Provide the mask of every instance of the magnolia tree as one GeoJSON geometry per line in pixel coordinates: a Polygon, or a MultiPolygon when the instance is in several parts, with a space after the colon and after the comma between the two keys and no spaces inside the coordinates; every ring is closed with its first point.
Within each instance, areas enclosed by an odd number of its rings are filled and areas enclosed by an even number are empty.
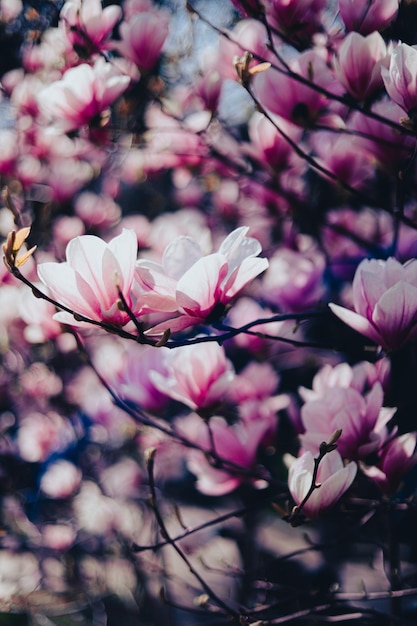
{"type": "Polygon", "coordinates": [[[4,263],[0,276],[0,479],[1,483],[0,606],[5,624],[95,623],[198,625],[312,623],[415,624],[417,595],[417,433],[417,184],[415,160],[417,145],[417,5],[408,0],[250,0],[230,2],[126,0],[119,5],[86,0],[23,6],[19,0],[1,0],[0,175],[3,189],[0,216],[4,263]]]}

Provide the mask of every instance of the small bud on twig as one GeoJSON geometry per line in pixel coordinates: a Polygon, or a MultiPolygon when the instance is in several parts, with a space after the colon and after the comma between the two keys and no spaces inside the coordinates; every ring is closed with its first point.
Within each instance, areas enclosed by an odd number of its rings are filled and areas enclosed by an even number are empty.
{"type": "Polygon", "coordinates": [[[156,448],[154,447],[150,447],[145,450],[144,455],[145,461],[147,465],[153,463],[156,453],[156,448]]]}
{"type": "Polygon", "coordinates": [[[233,61],[235,69],[239,79],[243,86],[249,85],[251,78],[256,74],[264,71],[270,68],[271,64],[267,62],[261,63],[250,68],[250,64],[253,59],[253,55],[249,51],[245,51],[245,53],[241,57],[235,56],[233,61]]]}
{"type": "Polygon", "coordinates": [[[7,268],[11,273],[16,268],[23,266],[36,249],[36,245],[19,256],[21,249],[30,233],[30,227],[26,227],[15,231],[11,231],[8,235],[6,241],[2,246],[4,255],[3,259],[7,268]]]}
{"type": "Polygon", "coordinates": [[[165,345],[169,339],[171,334],[171,330],[169,328],[165,330],[163,335],[159,341],[155,344],[155,347],[161,347],[165,345]]]}

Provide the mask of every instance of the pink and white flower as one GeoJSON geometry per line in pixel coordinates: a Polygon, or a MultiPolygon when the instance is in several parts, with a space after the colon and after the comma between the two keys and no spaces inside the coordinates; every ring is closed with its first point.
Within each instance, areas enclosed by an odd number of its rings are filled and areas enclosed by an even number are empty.
{"type": "MultiPolygon", "coordinates": [[[[397,128],[390,126],[382,121],[363,115],[361,111],[354,112],[349,121],[349,126],[350,130],[357,131],[362,135],[358,140],[372,156],[376,158],[378,162],[387,172],[398,171],[399,166],[410,157],[413,152],[415,144],[415,138],[409,134],[399,132],[397,128]]],[[[371,110],[382,118],[398,123],[402,116],[402,111],[401,107],[387,96],[377,101],[371,110]]],[[[365,209],[362,214],[367,210],[365,209]]]]}
{"type": "Polygon", "coordinates": [[[328,66],[323,55],[315,50],[308,50],[295,57],[290,63],[290,68],[293,73],[301,76],[306,81],[302,82],[288,75],[285,71],[281,73],[272,68],[256,75],[254,82],[254,90],[262,105],[272,112],[302,127],[312,128],[318,121],[323,121],[326,117],[328,123],[332,124],[331,118],[327,115],[330,102],[327,96],[312,88],[305,82],[313,81],[317,85],[332,93],[341,94],[343,89],[328,66]]]}
{"type": "Polygon", "coordinates": [[[122,16],[122,10],[120,6],[114,5],[106,6],[103,10],[101,0],[68,0],[62,8],[60,15],[60,20],[64,25],[66,29],[66,35],[72,45],[90,52],[96,52],[106,49],[109,45],[108,41],[113,29],[122,16]]]}
{"type": "Polygon", "coordinates": [[[166,247],[161,265],[150,261],[139,261],[137,265],[136,277],[142,302],[152,312],[178,313],[176,317],[153,327],[150,332],[154,334],[162,334],[167,328],[174,332],[205,321],[218,309],[223,309],[250,282],[268,267],[268,259],[256,257],[261,251],[261,245],[256,239],[246,236],[249,227],[239,227],[228,235],[221,244],[217,252],[204,256],[198,243],[190,237],[179,237],[166,247]]]}
{"type": "Polygon", "coordinates": [[[282,246],[271,258],[269,267],[262,280],[263,292],[264,296],[267,301],[276,305],[281,310],[285,312],[292,312],[305,310],[316,305],[325,292],[325,286],[323,276],[325,268],[325,258],[320,252],[314,250],[309,253],[305,253],[282,246]]]}
{"type": "Polygon", "coordinates": [[[197,477],[197,489],[206,495],[219,496],[229,493],[245,482],[251,482],[260,487],[266,486],[263,479],[250,476],[252,471],[256,470],[256,458],[258,449],[265,435],[268,425],[262,422],[251,421],[238,423],[232,426],[228,425],[224,417],[211,417],[209,424],[200,420],[200,424],[193,434],[193,438],[202,450],[190,450],[187,454],[187,463],[189,468],[197,477]],[[208,460],[210,451],[215,455],[212,462],[208,460]]]}
{"type": "Polygon", "coordinates": [[[334,61],[335,72],[337,77],[351,96],[359,100],[364,100],[374,93],[378,88],[382,87],[381,67],[384,60],[387,55],[387,47],[382,37],[377,31],[365,37],[356,32],[351,32],[345,38],[338,51],[338,54],[334,61]]]}
{"type": "MultiPolygon", "coordinates": [[[[95,236],[87,235],[77,237],[70,242],[66,249],[67,262],[59,263],[49,262],[38,265],[38,274],[40,279],[48,288],[54,299],[77,313],[90,319],[124,326],[130,319],[128,314],[119,308],[120,290],[129,306],[133,306],[131,295],[131,288],[134,277],[137,248],[137,241],[134,231],[124,230],[121,234],[107,243],[95,236]]],[[[74,325],[79,324],[70,313],[62,311],[54,315],[59,322],[74,325]]]]}
{"type": "MultiPolygon", "coordinates": [[[[333,506],[348,489],[354,481],[357,471],[357,465],[354,461],[344,465],[341,456],[336,449],[324,456],[319,465],[316,481],[321,486],[314,490],[301,509],[308,518],[315,518],[323,511],[333,506]]],[[[294,461],[289,469],[288,484],[292,496],[297,505],[301,504],[306,496],[312,484],[314,469],[314,458],[312,453],[308,451],[294,461]]]]}
{"type": "Polygon", "coordinates": [[[375,481],[383,493],[390,495],[396,491],[402,479],[411,469],[417,462],[417,454],[416,449],[417,433],[414,432],[390,438],[378,452],[378,462],[373,466],[362,466],[364,473],[375,481]]]}
{"type": "Polygon", "coordinates": [[[332,388],[352,388],[362,394],[371,388],[378,381],[384,389],[387,385],[390,374],[390,361],[387,359],[381,359],[374,364],[367,362],[360,362],[352,367],[343,362],[338,364],[333,367],[329,364],[324,365],[317,373],[314,377],[312,383],[312,390],[305,387],[300,387],[298,391],[305,403],[325,396],[328,390],[332,388]]]}
{"type": "Polygon", "coordinates": [[[382,30],[388,26],[396,18],[400,4],[399,0],[363,0],[339,0],[339,9],[340,15],[347,29],[357,31],[364,35],[366,35],[374,31],[382,30]]]}
{"type": "Polygon", "coordinates": [[[395,102],[408,114],[416,109],[417,105],[417,48],[400,42],[394,49],[391,54],[389,68],[381,67],[382,78],[389,96],[395,102]]]}
{"type": "Polygon", "coordinates": [[[121,41],[116,44],[117,49],[123,56],[131,61],[142,71],[148,71],[152,69],[157,62],[161,54],[165,42],[169,32],[169,22],[167,14],[163,11],[157,11],[156,9],[137,13],[128,20],[123,22],[120,26],[120,31],[121,41]]]}
{"type": "Polygon", "coordinates": [[[344,322],[388,351],[392,351],[400,348],[417,336],[417,260],[410,260],[403,265],[394,258],[390,258],[386,261],[373,259],[364,259],[358,267],[353,282],[353,301],[355,312],[332,303],[328,306],[344,322]]]}
{"type": "Polygon", "coordinates": [[[65,132],[73,130],[90,123],[92,119],[102,114],[128,87],[131,79],[119,71],[115,65],[100,57],[93,66],[83,63],[66,71],[62,78],[41,90],[38,96],[38,104],[45,117],[53,120],[57,126],[65,132]]]}
{"type": "Polygon", "coordinates": [[[154,370],[150,372],[150,377],[157,389],[163,393],[195,410],[211,406],[223,400],[234,377],[234,370],[232,364],[226,357],[224,348],[215,343],[202,343],[193,345],[179,347],[169,353],[166,359],[166,366],[167,374],[154,370]]]}
{"type": "Polygon", "coordinates": [[[305,432],[300,437],[303,449],[314,453],[319,447],[321,442],[328,440],[335,431],[341,429],[342,433],[337,443],[338,450],[342,457],[352,459],[362,459],[379,448],[387,437],[386,425],[395,412],[396,408],[383,407],[383,389],[378,381],[373,387],[370,392],[365,395],[350,387],[331,387],[324,391],[321,396],[305,403],[301,410],[301,417],[305,432]]]}
{"type": "Polygon", "coordinates": [[[169,400],[165,388],[160,388],[154,381],[154,376],[168,376],[167,364],[170,354],[168,348],[161,347],[157,349],[151,346],[145,346],[130,342],[130,346],[126,344],[121,361],[116,371],[110,377],[110,381],[120,397],[139,406],[146,411],[159,412],[165,407],[169,400]]]}
{"type": "Polygon", "coordinates": [[[292,39],[297,41],[305,39],[305,35],[310,35],[320,30],[322,18],[322,12],[326,4],[325,0],[273,0],[265,3],[268,17],[279,32],[283,32],[292,39]]]}

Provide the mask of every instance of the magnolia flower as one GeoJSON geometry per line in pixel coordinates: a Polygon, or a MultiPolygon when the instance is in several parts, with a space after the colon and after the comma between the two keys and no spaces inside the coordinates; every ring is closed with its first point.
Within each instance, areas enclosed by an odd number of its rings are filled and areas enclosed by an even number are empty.
{"type": "Polygon", "coordinates": [[[234,370],[232,364],[226,357],[224,348],[215,343],[203,343],[179,347],[170,352],[166,360],[166,374],[159,371],[150,371],[150,378],[156,387],[163,393],[195,410],[213,405],[223,399],[234,377],[234,370]]]}
{"type": "Polygon", "coordinates": [[[360,100],[364,100],[382,85],[381,70],[381,65],[387,54],[387,47],[382,37],[379,32],[374,32],[366,37],[354,32],[350,32],[345,38],[339,49],[338,54],[334,61],[336,76],[351,95],[355,98],[360,100]]]}
{"type": "Polygon", "coordinates": [[[107,63],[101,56],[93,66],[83,63],[66,71],[62,78],[42,89],[38,96],[39,107],[45,116],[53,119],[60,128],[67,132],[89,123],[94,118],[104,112],[126,89],[130,82],[130,78],[119,71],[113,63],[107,63]]]}
{"type": "MultiPolygon", "coordinates": [[[[119,308],[120,299],[119,290],[123,295],[128,305],[132,306],[130,291],[134,276],[137,248],[137,241],[134,231],[124,229],[121,235],[114,238],[108,243],[95,236],[87,235],[77,237],[70,241],[66,249],[67,262],[61,263],[48,262],[38,265],[38,274],[40,279],[48,288],[54,299],[80,315],[93,320],[124,326],[129,320],[129,315],[119,308]]],[[[62,311],[54,315],[54,319],[67,324],[76,325],[80,323],[70,313],[62,311]]]]}
{"type": "Polygon", "coordinates": [[[205,321],[219,308],[223,309],[245,286],[269,266],[266,258],[256,258],[261,251],[261,245],[255,238],[246,237],[249,227],[239,227],[229,234],[220,246],[217,252],[204,256],[198,243],[190,237],[178,237],[166,248],[161,265],[150,261],[138,261],[136,274],[141,300],[150,312],[176,312],[178,316],[160,324],[151,329],[151,334],[161,334],[168,328],[172,331],[180,330],[205,321]]]}
{"type": "Polygon", "coordinates": [[[302,311],[314,306],[324,294],[325,288],[323,277],[325,266],[324,256],[318,252],[305,253],[283,247],[276,251],[270,261],[270,265],[263,278],[263,293],[266,300],[276,305],[283,311],[287,312],[302,311]]]}
{"type": "Polygon", "coordinates": [[[401,480],[411,469],[417,462],[416,442],[417,435],[414,431],[413,433],[406,433],[399,437],[393,437],[387,441],[385,445],[378,451],[378,459],[375,466],[366,467],[362,466],[364,473],[375,481],[383,493],[390,495],[395,492],[399,485],[401,480]]]}
{"type": "Polygon", "coordinates": [[[320,31],[321,20],[323,19],[322,12],[326,4],[326,0],[271,0],[265,3],[268,19],[278,28],[279,32],[283,32],[291,39],[297,41],[305,41],[305,36],[320,31]]]}
{"type": "Polygon", "coordinates": [[[161,54],[164,44],[169,32],[169,24],[168,15],[162,11],[154,10],[136,14],[127,21],[122,22],[120,26],[120,31],[121,41],[116,44],[118,51],[126,58],[132,61],[140,70],[145,71],[151,70],[158,60],[161,54]]]}
{"type": "MultiPolygon", "coordinates": [[[[396,171],[404,161],[410,157],[413,152],[415,144],[415,138],[409,134],[400,132],[383,121],[364,115],[359,110],[352,114],[349,123],[350,129],[359,133],[360,141],[371,155],[387,170],[391,172],[396,171]]],[[[387,96],[373,104],[372,111],[382,118],[397,123],[402,117],[402,108],[387,96]]],[[[373,241],[377,241],[377,233],[373,236],[373,241]]],[[[365,216],[365,211],[370,211],[365,209],[361,214],[365,216]]],[[[362,227],[358,232],[362,233],[362,227]]],[[[354,215],[358,215],[357,210],[354,215]]]]}
{"type": "Polygon", "coordinates": [[[360,333],[374,341],[388,351],[396,350],[417,336],[417,260],[410,260],[403,265],[394,258],[390,258],[386,261],[380,260],[363,260],[358,267],[353,282],[353,301],[355,312],[335,304],[331,303],[330,308],[340,319],[360,333]]]}
{"type": "Polygon", "coordinates": [[[393,101],[395,102],[408,114],[417,107],[417,48],[400,42],[394,49],[391,54],[389,69],[382,67],[381,71],[386,90],[393,101]]]}
{"type": "Polygon", "coordinates": [[[317,373],[314,377],[312,383],[312,390],[305,387],[299,387],[298,391],[304,402],[307,402],[325,397],[328,390],[332,388],[351,388],[362,394],[377,382],[381,383],[383,388],[387,386],[390,374],[390,361],[387,359],[381,359],[374,364],[367,362],[361,362],[351,367],[346,363],[339,363],[333,367],[329,364],[324,365],[317,373]]]}
{"type": "Polygon", "coordinates": [[[263,440],[268,427],[268,423],[261,421],[252,421],[246,422],[240,421],[232,426],[228,425],[224,417],[211,417],[209,423],[201,421],[190,439],[197,442],[201,450],[194,449],[187,451],[187,466],[197,477],[196,487],[202,493],[207,495],[218,496],[229,493],[248,480],[260,488],[265,486],[265,481],[251,476],[250,471],[256,470],[256,463],[257,451],[263,440]],[[209,452],[215,453],[215,458],[210,460],[209,452]]]}
{"type": "Polygon", "coordinates": [[[152,346],[139,345],[133,342],[126,342],[122,359],[115,373],[110,377],[110,381],[120,397],[136,404],[146,411],[158,412],[164,408],[169,400],[165,389],[160,390],[154,383],[152,376],[157,375],[162,376],[167,375],[167,363],[170,352],[168,348],[161,347],[156,349],[152,346]]]}
{"type": "Polygon", "coordinates": [[[301,419],[306,432],[300,436],[303,448],[312,452],[317,450],[321,442],[328,440],[332,433],[341,428],[342,433],[338,441],[338,449],[342,457],[353,459],[364,458],[378,448],[386,437],[385,425],[392,417],[396,410],[395,408],[382,407],[383,401],[383,389],[378,381],[369,393],[365,395],[350,387],[331,387],[324,391],[320,397],[306,402],[301,409],[301,419]]]}
{"type": "MultiPolygon", "coordinates": [[[[321,512],[335,504],[351,485],[356,475],[357,469],[356,463],[352,462],[344,466],[342,459],[337,450],[333,450],[322,458],[319,464],[316,482],[320,486],[314,490],[303,506],[302,511],[309,518],[317,517],[321,512]]],[[[312,453],[308,451],[293,462],[289,470],[288,483],[289,489],[294,500],[298,506],[302,503],[312,485],[314,469],[314,458],[312,453]]]]}
{"type": "MultiPolygon", "coordinates": [[[[255,92],[262,105],[273,113],[286,119],[300,126],[309,128],[315,125],[319,120],[324,122],[324,116],[330,100],[320,92],[284,73],[271,69],[256,75],[253,83],[255,92]]],[[[308,81],[335,94],[341,94],[342,88],[329,68],[323,55],[315,50],[308,50],[297,55],[290,63],[292,72],[301,76],[308,81]]],[[[327,122],[331,123],[329,117],[327,122]]]]}
{"type": "Polygon", "coordinates": [[[354,30],[366,35],[374,31],[382,30],[395,20],[400,4],[399,0],[339,0],[339,13],[348,31],[354,30]]]}
{"type": "Polygon", "coordinates": [[[320,173],[334,183],[339,181],[348,185],[354,188],[361,188],[368,184],[375,174],[375,165],[364,145],[360,138],[355,137],[345,134],[339,134],[325,130],[319,130],[314,137],[312,143],[317,154],[317,162],[324,167],[324,172],[320,173]],[[335,175],[330,177],[327,172],[335,175]]]}
{"type": "Polygon", "coordinates": [[[120,6],[112,5],[102,8],[102,4],[100,0],[69,0],[63,5],[60,15],[60,19],[67,29],[67,36],[72,45],[88,51],[91,47],[94,53],[109,46],[107,40],[111,34],[113,29],[122,16],[122,10],[120,6]]]}

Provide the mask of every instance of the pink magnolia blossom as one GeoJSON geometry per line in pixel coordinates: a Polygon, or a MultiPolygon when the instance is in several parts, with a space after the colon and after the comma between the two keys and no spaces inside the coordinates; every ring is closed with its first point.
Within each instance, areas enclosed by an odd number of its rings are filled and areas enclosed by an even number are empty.
{"type": "Polygon", "coordinates": [[[397,409],[383,407],[383,393],[382,386],[377,382],[373,387],[370,392],[365,395],[350,387],[332,387],[326,390],[319,398],[310,400],[304,404],[301,410],[301,417],[305,432],[300,437],[303,449],[314,453],[318,449],[322,441],[327,441],[336,430],[342,429],[342,433],[337,443],[338,450],[342,457],[352,459],[364,458],[369,454],[378,449],[386,438],[386,431],[385,426],[397,409]]]}
{"type": "Polygon", "coordinates": [[[245,237],[249,227],[239,227],[228,235],[221,244],[217,252],[204,256],[199,245],[191,237],[178,237],[166,248],[161,265],[147,261],[138,261],[136,274],[141,300],[151,311],[177,312],[179,316],[157,325],[151,330],[152,334],[160,334],[169,328],[172,332],[206,321],[219,307],[223,309],[245,286],[268,267],[268,259],[256,257],[261,251],[261,245],[255,238],[245,237]]]}
{"type": "Polygon", "coordinates": [[[142,71],[148,71],[152,69],[157,62],[160,56],[169,31],[169,20],[167,14],[163,11],[152,10],[138,13],[120,25],[120,33],[121,41],[117,43],[117,50],[126,58],[130,60],[142,71]]]}
{"type": "Polygon", "coordinates": [[[380,382],[384,389],[387,384],[390,373],[390,361],[387,359],[381,359],[375,364],[368,362],[362,362],[358,363],[352,367],[345,363],[339,363],[333,367],[329,364],[324,365],[317,373],[314,377],[312,383],[312,390],[305,387],[300,387],[298,391],[304,402],[306,402],[324,397],[329,389],[334,388],[353,388],[361,394],[370,389],[376,382],[380,382]]]}
{"type": "MultiPolygon", "coordinates": [[[[289,144],[282,136],[272,122],[260,113],[255,112],[249,123],[248,130],[251,143],[247,149],[248,153],[256,158],[274,171],[281,172],[283,168],[288,167],[294,154],[293,150],[289,144]]],[[[302,130],[297,126],[285,119],[277,116],[271,116],[275,120],[278,127],[284,131],[287,136],[297,143],[300,141],[302,130]]]]}
{"type": "Polygon", "coordinates": [[[103,9],[101,0],[68,0],[62,8],[60,15],[60,19],[66,28],[66,35],[72,45],[79,49],[89,52],[97,52],[105,49],[109,46],[108,39],[111,34],[113,29],[122,16],[122,10],[120,6],[114,5],[110,5],[103,9]]]}
{"type": "Polygon", "coordinates": [[[402,479],[412,468],[417,462],[416,442],[417,435],[414,431],[413,433],[407,433],[401,436],[395,436],[389,439],[379,451],[377,463],[373,467],[362,466],[364,473],[375,481],[384,494],[392,495],[396,491],[402,479]]]}
{"type": "Polygon", "coordinates": [[[170,397],[183,403],[194,410],[205,408],[222,401],[234,377],[234,372],[232,364],[226,357],[224,348],[215,343],[202,343],[193,345],[179,347],[171,351],[167,358],[167,374],[156,371],[150,371],[150,378],[159,390],[170,397]]]}
{"type": "MultiPolygon", "coordinates": [[[[130,319],[128,314],[119,308],[119,288],[129,306],[133,305],[130,292],[134,276],[137,248],[137,240],[133,231],[124,230],[121,235],[114,238],[108,243],[95,236],[87,235],[77,237],[68,244],[66,251],[67,261],[62,263],[49,262],[38,265],[38,274],[41,281],[46,285],[57,302],[90,319],[124,326],[130,319]]],[[[75,325],[79,324],[71,314],[61,311],[54,316],[59,322],[75,325]]]]}
{"type": "Polygon", "coordinates": [[[326,172],[319,172],[324,176],[336,184],[340,181],[354,188],[362,188],[371,181],[375,173],[375,167],[370,155],[359,138],[344,134],[339,134],[332,132],[323,130],[316,133],[312,142],[317,153],[316,161],[325,168],[326,172]],[[336,178],[328,176],[327,172],[333,174],[336,178]]]}
{"type": "Polygon", "coordinates": [[[256,458],[258,449],[264,437],[268,425],[262,422],[240,422],[230,427],[222,417],[212,417],[208,423],[201,421],[199,427],[193,435],[201,450],[190,450],[187,454],[187,463],[189,468],[197,477],[197,489],[207,495],[217,496],[229,493],[245,482],[249,481],[260,487],[264,485],[264,480],[250,477],[250,471],[256,469],[256,458]],[[210,451],[214,452],[216,457],[225,461],[223,468],[218,460],[209,461],[207,455],[210,451]],[[234,464],[229,466],[227,462],[234,464]]]}
{"type": "MultiPolygon", "coordinates": [[[[277,342],[271,339],[262,338],[262,334],[273,336],[289,336],[294,337],[294,325],[292,321],[286,322],[279,322],[259,324],[253,326],[251,330],[260,334],[258,335],[251,335],[243,333],[238,334],[232,339],[233,343],[240,348],[247,350],[252,353],[257,353],[263,355],[268,348],[275,349],[279,349],[280,342],[277,342]]],[[[235,328],[237,328],[260,319],[270,319],[274,313],[270,309],[261,307],[255,299],[247,297],[241,297],[230,310],[227,317],[228,323],[235,328]]]]}
{"type": "Polygon", "coordinates": [[[351,32],[344,39],[334,60],[335,74],[351,96],[359,100],[364,100],[374,93],[378,89],[382,86],[381,67],[384,60],[387,55],[387,47],[382,37],[377,31],[365,37],[355,32],[351,32]]]}
{"type": "Polygon", "coordinates": [[[400,4],[399,0],[363,0],[339,0],[339,13],[348,31],[354,30],[366,35],[377,30],[382,30],[388,26],[396,18],[400,4]]]}
{"type": "Polygon", "coordinates": [[[316,305],[325,292],[325,287],[323,277],[325,266],[324,256],[318,252],[304,253],[288,248],[281,248],[271,257],[269,267],[262,280],[263,294],[267,301],[276,305],[284,312],[292,312],[305,310],[316,305]]]}
{"type": "Polygon", "coordinates": [[[417,48],[400,42],[391,53],[389,69],[383,67],[381,71],[384,84],[389,96],[395,102],[408,114],[416,109],[417,105],[417,48]]]}
{"type": "MultiPolygon", "coordinates": [[[[323,121],[328,112],[329,100],[325,95],[284,73],[279,72],[273,68],[257,74],[253,82],[254,90],[262,105],[272,112],[302,127],[313,127],[318,120],[323,121]]],[[[307,81],[312,82],[332,93],[341,94],[342,90],[341,86],[329,68],[323,55],[315,50],[308,50],[295,57],[289,64],[292,72],[301,76],[307,81]]],[[[329,117],[328,122],[332,123],[329,117]]]]}
{"type": "MultiPolygon", "coordinates": [[[[344,465],[341,457],[336,449],[324,456],[319,465],[316,481],[321,486],[315,489],[302,508],[303,513],[310,518],[315,518],[323,511],[334,505],[352,484],[357,472],[357,466],[354,461],[344,465]]],[[[296,504],[300,505],[307,494],[312,484],[314,468],[314,458],[312,453],[308,451],[293,462],[289,470],[288,483],[289,489],[296,504]]]]}
{"type": "Polygon", "coordinates": [[[273,25],[277,27],[279,31],[284,33],[292,39],[299,40],[304,35],[310,35],[319,30],[321,25],[322,16],[322,12],[326,4],[326,0],[272,0],[269,2],[265,3],[268,17],[271,21],[273,25]]]}
{"type": "Polygon", "coordinates": [[[206,70],[202,76],[197,78],[195,86],[195,91],[203,103],[204,108],[211,112],[217,111],[220,99],[223,82],[223,78],[217,68],[206,70]]]}
{"type": "Polygon", "coordinates": [[[228,395],[235,403],[240,403],[255,399],[260,400],[270,397],[276,390],[279,383],[279,377],[272,365],[268,362],[260,363],[253,361],[248,364],[238,375],[236,375],[229,388],[228,395]]]}
{"type": "MultiPolygon", "coordinates": [[[[365,148],[371,155],[377,159],[379,165],[389,172],[393,171],[397,172],[400,165],[410,157],[413,152],[415,144],[415,138],[409,134],[399,132],[398,128],[393,128],[384,122],[362,114],[363,113],[358,111],[353,113],[349,121],[349,128],[354,131],[358,131],[367,137],[358,137],[358,142],[363,144],[365,148]]],[[[402,109],[398,104],[386,96],[380,100],[372,107],[372,111],[378,115],[391,121],[398,123],[402,116],[402,109]]]]}
{"type": "Polygon", "coordinates": [[[122,399],[135,403],[145,410],[155,412],[162,410],[166,405],[168,401],[166,390],[155,384],[153,377],[158,374],[162,377],[168,375],[167,363],[170,352],[167,348],[156,348],[149,346],[142,346],[134,343],[125,347],[120,365],[117,370],[111,378],[111,384],[122,399]]]}
{"type": "Polygon", "coordinates": [[[386,261],[373,259],[362,261],[358,267],[353,282],[353,301],[355,312],[335,304],[329,304],[332,311],[344,322],[388,351],[392,351],[400,348],[417,336],[417,260],[410,260],[403,265],[394,258],[390,258],[386,261]]]}
{"type": "Polygon", "coordinates": [[[126,90],[130,82],[130,78],[122,73],[111,63],[100,57],[93,66],[83,63],[66,71],[62,78],[41,90],[38,96],[39,106],[46,118],[51,118],[63,131],[70,131],[85,125],[108,109],[111,104],[126,90]]]}

